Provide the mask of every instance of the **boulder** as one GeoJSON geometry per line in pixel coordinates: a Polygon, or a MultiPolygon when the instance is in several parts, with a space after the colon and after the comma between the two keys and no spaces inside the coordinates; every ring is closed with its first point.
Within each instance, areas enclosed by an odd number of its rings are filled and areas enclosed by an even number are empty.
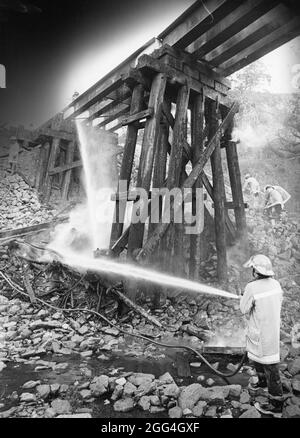
{"type": "Polygon", "coordinates": [[[69,401],[57,398],[51,402],[51,406],[56,413],[57,414],[67,414],[71,412],[71,406],[69,402],[69,401]]]}
{"type": "Polygon", "coordinates": [[[205,389],[200,384],[196,383],[194,383],[184,388],[181,392],[178,399],[179,407],[183,410],[187,408],[192,409],[199,400],[202,394],[205,389]]]}
{"type": "Polygon", "coordinates": [[[132,398],[126,397],[128,398],[121,399],[116,401],[113,406],[115,411],[118,412],[127,412],[131,411],[134,407],[134,402],[132,398]]]}
{"type": "Polygon", "coordinates": [[[150,402],[150,397],[148,396],[142,396],[140,400],[138,402],[138,406],[144,410],[145,411],[149,410],[150,408],[151,403],[150,402]]]}
{"type": "Polygon", "coordinates": [[[130,377],[129,375],[128,381],[137,387],[146,383],[151,382],[155,379],[155,376],[152,374],[137,373],[133,373],[130,377]]]}
{"type": "Polygon", "coordinates": [[[291,375],[294,376],[299,373],[300,373],[300,357],[298,357],[290,363],[288,365],[288,370],[291,375]]]}
{"type": "Polygon", "coordinates": [[[22,393],[20,397],[20,402],[35,402],[36,400],[36,396],[34,394],[30,393],[22,393]]]}
{"type": "Polygon", "coordinates": [[[241,418],[261,418],[261,414],[253,407],[251,407],[251,408],[247,410],[242,414],[238,417],[241,418]]]}
{"type": "Polygon", "coordinates": [[[168,416],[171,418],[181,418],[183,414],[183,410],[180,407],[176,406],[174,407],[172,407],[168,412],[168,416]]]}
{"type": "Polygon", "coordinates": [[[161,390],[161,392],[162,392],[164,396],[169,397],[177,398],[180,392],[180,390],[176,383],[175,383],[164,386],[161,390]]]}
{"type": "Polygon", "coordinates": [[[130,382],[126,382],[126,384],[124,386],[124,394],[125,398],[126,396],[130,396],[134,394],[137,390],[137,387],[130,382]]]}
{"type": "Polygon", "coordinates": [[[46,399],[50,394],[51,390],[50,385],[44,384],[42,385],[40,385],[36,387],[38,397],[43,398],[41,399],[46,399]]]}

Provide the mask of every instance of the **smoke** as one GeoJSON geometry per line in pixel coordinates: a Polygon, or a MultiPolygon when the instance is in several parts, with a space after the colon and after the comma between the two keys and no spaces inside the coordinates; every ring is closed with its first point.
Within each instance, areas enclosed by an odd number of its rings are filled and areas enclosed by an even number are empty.
{"type": "Polygon", "coordinates": [[[108,249],[115,204],[110,197],[116,192],[117,180],[118,176],[116,155],[118,151],[117,146],[117,137],[109,132],[97,129],[91,126],[77,120],[76,123],[79,141],[81,158],[83,163],[83,171],[82,178],[86,196],[82,203],[75,208],[70,214],[69,223],[57,225],[48,248],[64,253],[79,253],[86,256],[91,255],[96,248],[103,249],[108,249]]]}

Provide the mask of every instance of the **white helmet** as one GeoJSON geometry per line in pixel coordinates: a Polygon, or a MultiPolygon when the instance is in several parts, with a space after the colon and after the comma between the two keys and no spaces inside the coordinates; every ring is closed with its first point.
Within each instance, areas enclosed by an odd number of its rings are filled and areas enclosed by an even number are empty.
{"type": "Polygon", "coordinates": [[[258,255],[252,256],[243,266],[247,268],[253,267],[259,274],[266,276],[273,276],[275,275],[273,269],[272,264],[269,258],[264,255],[260,254],[258,255]]]}

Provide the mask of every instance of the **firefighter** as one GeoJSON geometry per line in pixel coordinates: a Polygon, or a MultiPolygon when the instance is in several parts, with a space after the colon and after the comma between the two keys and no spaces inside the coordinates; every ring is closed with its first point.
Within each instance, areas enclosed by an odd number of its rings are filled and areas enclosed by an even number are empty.
{"type": "Polygon", "coordinates": [[[243,186],[243,190],[245,194],[249,196],[250,207],[255,209],[257,208],[259,203],[260,187],[259,182],[253,177],[249,174],[249,173],[245,175],[245,181],[243,186]]]}
{"type": "Polygon", "coordinates": [[[265,188],[265,203],[264,210],[270,220],[271,218],[271,222],[274,222],[275,219],[280,219],[282,211],[283,211],[284,202],[281,193],[277,190],[271,185],[267,185],[265,188]]]}
{"type": "Polygon", "coordinates": [[[273,278],[274,274],[271,262],[269,258],[263,255],[255,255],[248,260],[243,267],[251,268],[254,279],[248,283],[240,302],[240,310],[246,317],[247,324],[246,341],[246,348],[249,360],[253,363],[258,378],[258,382],[249,384],[249,391],[268,391],[269,398],[269,402],[265,404],[255,403],[256,409],[263,413],[277,417],[281,416],[284,401],[279,369],[280,355],[280,320],[281,306],[283,294],[280,284],[273,278]]]}

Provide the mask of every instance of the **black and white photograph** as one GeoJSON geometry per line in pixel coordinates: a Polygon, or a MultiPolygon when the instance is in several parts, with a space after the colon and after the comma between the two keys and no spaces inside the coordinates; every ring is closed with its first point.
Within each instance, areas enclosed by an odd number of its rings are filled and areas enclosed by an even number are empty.
{"type": "Polygon", "coordinates": [[[16,419],[42,419],[59,431],[62,424],[51,419],[83,419],[71,427],[83,426],[85,434],[93,424],[93,433],[136,435],[148,433],[202,433],[205,422],[215,419],[274,419],[300,418],[300,2],[293,0],[0,0],[0,425],[13,425],[16,419]]]}

